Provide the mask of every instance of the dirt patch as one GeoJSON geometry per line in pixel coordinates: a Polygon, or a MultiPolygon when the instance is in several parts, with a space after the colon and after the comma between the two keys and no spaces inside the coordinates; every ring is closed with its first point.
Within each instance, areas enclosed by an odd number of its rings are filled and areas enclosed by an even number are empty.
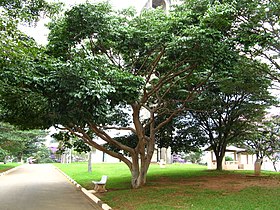
{"type": "MultiPolygon", "coordinates": [[[[268,176],[258,176],[234,174],[225,174],[227,175],[211,176],[203,176],[186,179],[177,180],[175,185],[181,185],[188,186],[196,188],[216,190],[237,191],[239,191],[245,188],[254,186],[265,187],[280,187],[280,179],[276,177],[268,176]]],[[[157,184],[162,185],[174,185],[174,181],[172,181],[168,179],[163,177],[156,181],[157,184]]]]}

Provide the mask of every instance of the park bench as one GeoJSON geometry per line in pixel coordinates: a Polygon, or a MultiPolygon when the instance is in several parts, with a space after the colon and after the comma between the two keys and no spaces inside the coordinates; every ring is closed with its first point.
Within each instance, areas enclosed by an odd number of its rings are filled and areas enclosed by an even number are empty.
{"type": "Polygon", "coordinates": [[[94,190],[97,192],[103,192],[107,191],[106,188],[105,188],[108,177],[109,176],[103,175],[100,181],[92,181],[95,186],[94,185],[94,190]]]}

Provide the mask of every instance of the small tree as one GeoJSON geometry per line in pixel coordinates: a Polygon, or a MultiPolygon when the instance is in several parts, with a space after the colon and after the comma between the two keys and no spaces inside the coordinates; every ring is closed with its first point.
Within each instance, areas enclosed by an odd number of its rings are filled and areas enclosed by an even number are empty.
{"type": "Polygon", "coordinates": [[[277,171],[275,172],[280,171],[279,167],[278,169],[277,166],[277,165],[280,161],[280,152],[279,151],[275,153],[268,157],[272,162],[273,164],[274,170],[277,171]]]}
{"type": "Polygon", "coordinates": [[[3,152],[3,155],[8,156],[15,156],[18,161],[22,161],[25,157],[31,156],[38,152],[40,149],[43,141],[44,141],[43,137],[47,136],[46,135],[45,131],[39,130],[28,130],[30,131],[22,130],[18,129],[18,128],[7,123],[0,123],[0,147],[3,152]]]}
{"type": "Polygon", "coordinates": [[[274,101],[268,90],[270,86],[270,80],[268,80],[265,73],[267,67],[244,57],[232,66],[221,67],[220,71],[216,73],[206,84],[207,91],[198,98],[193,104],[194,111],[188,111],[186,116],[182,116],[178,121],[178,134],[177,141],[181,141],[185,139],[186,144],[191,145],[199,144],[204,146],[209,144],[215,153],[217,163],[217,170],[222,170],[222,162],[225,154],[226,148],[228,144],[235,144],[246,139],[246,136],[250,135],[249,131],[251,130],[253,122],[262,118],[267,107],[274,103],[274,101]],[[230,71],[228,68],[232,68],[230,71]]]}
{"type": "Polygon", "coordinates": [[[87,153],[88,153],[88,172],[92,172],[92,152],[93,148],[90,147],[86,144],[80,139],[75,136],[76,135],[71,135],[71,133],[67,132],[60,131],[60,132],[53,134],[52,137],[56,139],[59,143],[59,148],[58,152],[62,154],[66,154],[64,153],[69,150],[73,150],[80,154],[84,152],[87,153]]]}
{"type": "Polygon", "coordinates": [[[257,159],[256,160],[255,174],[259,176],[263,160],[265,157],[269,158],[273,163],[275,171],[277,171],[276,166],[277,161],[279,161],[280,144],[279,131],[280,133],[279,120],[280,119],[276,118],[268,121],[264,121],[262,124],[258,124],[257,128],[252,132],[251,136],[252,137],[244,142],[243,142],[242,146],[245,146],[246,149],[252,153],[256,155],[257,159]]]}
{"type": "Polygon", "coordinates": [[[185,157],[183,158],[187,161],[191,161],[189,162],[194,163],[196,164],[200,162],[202,157],[202,152],[200,149],[199,151],[186,153],[185,157]]]}

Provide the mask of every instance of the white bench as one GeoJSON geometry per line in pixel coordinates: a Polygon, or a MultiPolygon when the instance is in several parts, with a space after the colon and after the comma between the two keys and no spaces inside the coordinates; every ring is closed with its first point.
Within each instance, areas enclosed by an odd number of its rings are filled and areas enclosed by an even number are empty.
{"type": "Polygon", "coordinates": [[[100,181],[92,181],[92,182],[95,186],[94,185],[94,190],[97,192],[103,192],[107,191],[106,188],[105,188],[108,177],[109,176],[103,175],[100,181]]]}

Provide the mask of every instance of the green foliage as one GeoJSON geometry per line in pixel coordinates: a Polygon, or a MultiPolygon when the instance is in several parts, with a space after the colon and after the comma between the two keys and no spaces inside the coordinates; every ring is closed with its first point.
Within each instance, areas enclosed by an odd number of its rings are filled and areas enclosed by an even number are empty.
{"type": "Polygon", "coordinates": [[[44,131],[38,130],[30,130],[26,131],[20,130],[17,128],[9,124],[5,123],[0,123],[0,150],[2,154],[1,159],[3,159],[8,155],[13,156],[19,159],[23,158],[24,157],[28,157],[34,155],[41,147],[43,139],[42,137],[45,137],[46,133],[44,131]]]}
{"type": "Polygon", "coordinates": [[[0,103],[1,118],[23,127],[31,128],[33,123],[39,123],[40,121],[36,116],[41,112],[45,112],[45,101],[43,97],[37,93],[30,91],[29,86],[35,84],[31,81],[38,79],[42,74],[43,69],[48,65],[47,58],[43,53],[44,51],[38,47],[33,39],[27,36],[17,29],[18,25],[23,22],[30,23],[37,21],[42,12],[46,14],[51,14],[51,12],[56,12],[56,6],[48,3],[42,0],[22,1],[6,0],[0,2],[0,12],[1,16],[0,23],[0,28],[1,32],[0,37],[0,46],[1,50],[0,55],[0,85],[1,105],[0,103]],[[24,127],[22,119],[29,119],[25,121],[26,125],[24,127]],[[6,100],[7,103],[1,103],[6,100]],[[13,111],[13,116],[10,115],[13,111]]]}
{"type": "Polygon", "coordinates": [[[64,132],[60,132],[52,135],[52,137],[56,139],[59,143],[59,145],[57,153],[63,153],[68,149],[75,149],[73,150],[79,153],[92,151],[91,150],[91,148],[82,140],[73,135],[68,134],[70,133],[64,132]]]}
{"type": "MultiPolygon", "coordinates": [[[[143,93],[144,85],[144,77],[149,80],[149,68],[156,58],[161,49],[165,47],[166,57],[159,65],[156,71],[167,78],[159,84],[166,86],[162,90],[163,95],[171,86],[167,84],[169,69],[187,56],[189,60],[203,60],[207,54],[192,50],[196,44],[205,38],[203,34],[190,40],[182,37],[197,32],[178,28],[175,35],[172,31],[175,24],[170,17],[159,11],[153,12],[146,12],[138,17],[128,19],[125,12],[120,15],[113,12],[108,4],[84,4],[75,7],[64,14],[66,16],[50,25],[51,31],[49,38],[48,52],[53,55],[62,59],[61,60],[42,55],[43,51],[39,50],[32,41],[27,41],[26,54],[20,54],[20,59],[10,59],[20,63],[20,65],[3,64],[3,68],[7,69],[2,76],[3,81],[1,92],[3,111],[2,118],[26,128],[33,127],[47,127],[54,124],[73,125],[84,125],[90,121],[99,124],[122,124],[127,125],[129,120],[120,107],[136,102],[143,93]],[[13,71],[18,80],[8,79],[13,71]],[[88,27],[83,27],[84,20],[88,27]],[[180,35],[183,39],[178,39],[180,35]]],[[[194,63],[188,61],[178,69],[181,70],[194,63]]],[[[149,104],[154,103],[154,96],[147,100],[149,104]]],[[[211,38],[207,39],[212,43],[211,38]]],[[[187,73],[181,76],[186,77],[187,73]]]]}
{"type": "Polygon", "coordinates": [[[1,13],[3,13],[11,18],[15,20],[20,20],[28,22],[37,21],[38,21],[43,12],[46,15],[51,15],[56,13],[59,9],[61,5],[62,4],[54,3],[48,3],[47,1],[43,0],[2,0],[0,3],[1,13]]]}
{"type": "Polygon", "coordinates": [[[190,162],[196,164],[200,163],[201,159],[203,155],[203,154],[201,150],[199,150],[195,152],[190,152],[186,154],[184,158],[185,160],[190,162]]]}
{"type": "Polygon", "coordinates": [[[261,57],[266,60],[266,62],[271,64],[272,68],[273,69],[268,72],[272,79],[279,81],[279,75],[278,71],[280,67],[278,59],[279,57],[279,45],[280,41],[279,37],[280,27],[279,29],[280,2],[277,0],[272,0],[268,1],[245,1],[240,4],[240,2],[236,2],[238,8],[240,8],[239,11],[244,18],[239,20],[239,26],[241,30],[235,30],[236,38],[243,37],[239,40],[245,52],[250,52],[246,54],[248,54],[261,57]]]}
{"type": "Polygon", "coordinates": [[[0,146],[0,158],[1,160],[5,160],[5,158],[8,154],[8,152],[2,148],[0,146]]]}
{"type": "Polygon", "coordinates": [[[48,148],[44,145],[40,145],[37,149],[37,151],[35,151],[32,153],[32,157],[34,158],[36,163],[50,163],[54,162],[50,157],[50,149],[48,148]]]}
{"type": "MultiPolygon", "coordinates": [[[[7,102],[3,105],[5,109],[3,116],[7,119],[19,125],[27,127],[38,126],[47,128],[49,126],[58,122],[66,125],[71,123],[82,124],[86,121],[95,119],[98,122],[103,122],[105,116],[114,115],[110,109],[114,109],[115,106],[123,101],[129,101],[138,96],[137,92],[142,82],[140,78],[134,78],[128,73],[123,73],[118,70],[113,70],[107,74],[101,67],[106,64],[102,60],[84,59],[76,59],[71,63],[58,65],[58,61],[54,60],[48,63],[40,64],[40,74],[47,68],[54,70],[47,74],[48,78],[37,77],[33,77],[33,81],[21,79],[20,84],[24,83],[23,88],[15,89],[18,83],[14,84],[4,85],[7,87],[2,89],[2,97],[7,102]],[[12,91],[14,92],[13,97],[9,96],[12,91]],[[104,76],[101,80],[100,74],[104,76]],[[28,120],[33,118],[35,121],[28,120]],[[125,83],[127,88],[125,89],[125,83]]],[[[37,71],[37,65],[34,70],[37,71]]]]}
{"type": "Polygon", "coordinates": [[[41,130],[19,130],[18,128],[6,123],[0,123],[0,159],[5,161],[7,156],[14,159],[14,161],[20,161],[21,159],[25,159],[31,156],[35,159],[37,163],[42,163],[53,162],[49,158],[50,154],[50,150],[43,144],[44,138],[47,134],[41,130]]]}
{"type": "Polygon", "coordinates": [[[229,156],[226,156],[225,159],[225,161],[233,161],[233,158],[229,156]]]}
{"type": "MultiPolygon", "coordinates": [[[[66,58],[71,55],[71,47],[75,47],[76,44],[81,42],[86,39],[91,39],[91,43],[94,39],[99,40],[99,38],[103,41],[107,41],[104,38],[108,36],[108,32],[110,32],[110,28],[114,17],[112,15],[112,9],[110,5],[106,3],[102,3],[96,4],[85,3],[80,5],[75,6],[70,10],[65,13],[65,17],[49,24],[49,28],[52,29],[48,38],[50,42],[48,45],[49,52],[53,55],[60,57],[66,58]]],[[[107,50],[105,49],[95,49],[98,50],[107,50]]]]}

